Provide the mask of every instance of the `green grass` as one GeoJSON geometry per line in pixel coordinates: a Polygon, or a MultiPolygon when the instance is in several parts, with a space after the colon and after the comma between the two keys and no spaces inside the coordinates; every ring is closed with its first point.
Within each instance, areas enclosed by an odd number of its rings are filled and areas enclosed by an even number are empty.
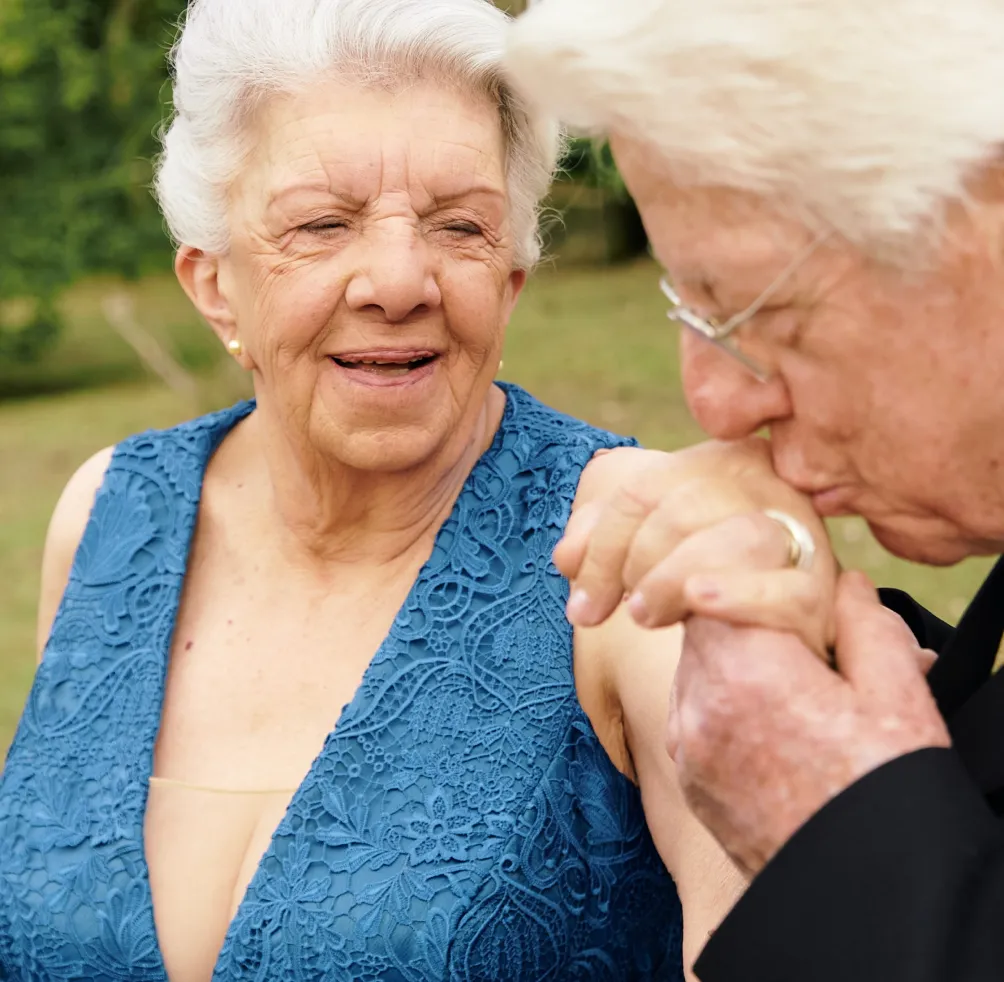
{"type": "MultiPolygon", "coordinates": [[[[232,402],[242,391],[219,358],[215,340],[192,313],[178,287],[169,278],[157,278],[132,287],[143,322],[187,364],[204,369],[198,407],[190,406],[155,382],[144,380],[132,352],[102,323],[99,298],[109,284],[91,283],[74,291],[65,303],[71,326],[45,365],[46,378],[60,381],[52,390],[96,379],[133,379],[130,383],[24,399],[10,399],[13,391],[28,391],[31,373],[25,372],[14,382],[0,374],[0,445],[0,754],[6,751],[34,669],[34,625],[41,551],[48,519],[63,485],[78,465],[97,450],[145,427],[170,425],[190,415],[232,402]]],[[[520,383],[548,403],[604,427],[638,436],[646,445],[671,449],[701,438],[688,414],[679,389],[675,334],[666,321],[654,267],[646,261],[612,269],[544,270],[531,282],[509,331],[502,377],[520,383]]],[[[895,560],[874,543],[859,520],[834,522],[834,538],[844,563],[869,571],[881,584],[902,586],[948,619],[956,619],[986,572],[989,560],[970,561],[950,570],[933,571],[895,560]]]]}
{"type": "Polygon", "coordinates": [[[37,363],[25,365],[0,364],[0,400],[44,393],[52,393],[143,378],[143,368],[134,352],[105,322],[102,312],[102,299],[110,290],[123,291],[133,297],[137,319],[163,343],[183,365],[200,372],[211,369],[221,361],[221,351],[212,334],[193,316],[190,303],[172,278],[158,277],[131,284],[96,279],[77,286],[67,293],[60,306],[66,326],[53,348],[37,363]]]}

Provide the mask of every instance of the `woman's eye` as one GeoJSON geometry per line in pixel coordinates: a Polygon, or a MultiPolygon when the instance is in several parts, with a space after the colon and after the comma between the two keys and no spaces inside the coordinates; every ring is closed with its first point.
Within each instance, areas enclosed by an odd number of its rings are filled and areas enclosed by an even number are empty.
{"type": "Polygon", "coordinates": [[[481,235],[481,230],[476,224],[468,222],[457,222],[446,225],[446,230],[464,235],[481,235]]]}
{"type": "Polygon", "coordinates": [[[331,219],[312,223],[302,227],[307,231],[321,233],[332,231],[348,227],[345,221],[331,219]]]}

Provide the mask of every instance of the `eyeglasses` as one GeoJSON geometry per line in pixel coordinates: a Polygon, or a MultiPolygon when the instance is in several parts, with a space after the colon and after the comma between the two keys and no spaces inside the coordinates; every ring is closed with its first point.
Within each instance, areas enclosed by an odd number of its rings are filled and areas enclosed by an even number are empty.
{"type": "Polygon", "coordinates": [[[668,319],[682,324],[732,357],[761,382],[768,381],[773,373],[741,350],[733,333],[758,313],[776,291],[809,257],[830,234],[825,232],[798,253],[756,300],[746,308],[722,323],[714,318],[701,316],[687,307],[665,277],[661,278],[659,284],[661,290],[672,306],[667,312],[668,319]]]}

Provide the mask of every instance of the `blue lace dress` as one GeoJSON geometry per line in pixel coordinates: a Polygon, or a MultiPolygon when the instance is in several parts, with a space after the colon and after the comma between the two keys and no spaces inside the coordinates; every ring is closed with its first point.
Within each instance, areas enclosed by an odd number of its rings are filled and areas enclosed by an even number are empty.
{"type": "MultiPolygon", "coordinates": [[[[596,449],[624,442],[546,408],[517,387],[507,387],[507,411],[494,443],[476,465],[394,624],[288,808],[231,924],[214,972],[214,982],[385,982],[681,979],[681,913],[674,888],[647,833],[638,793],[609,761],[575,697],[570,629],[562,613],[568,587],[550,562],[584,466],[596,449]]],[[[144,433],[120,444],[93,509],[56,622],[0,782],[0,979],[142,982],[167,978],[157,943],[143,840],[144,809],[164,694],[166,665],[207,461],[228,431],[254,407],[246,403],[168,431],[144,433]]]]}

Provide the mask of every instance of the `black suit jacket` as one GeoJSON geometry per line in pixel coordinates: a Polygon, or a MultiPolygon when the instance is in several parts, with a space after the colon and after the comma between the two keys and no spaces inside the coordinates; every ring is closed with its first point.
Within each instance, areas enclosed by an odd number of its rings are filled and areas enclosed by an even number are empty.
{"type": "Polygon", "coordinates": [[[702,982],[992,982],[1004,982],[1004,672],[991,675],[1004,624],[1004,563],[1001,559],[954,631],[899,591],[882,591],[884,603],[902,615],[922,643],[941,655],[929,675],[930,685],[953,736],[953,749],[924,749],[893,761],[872,772],[830,802],[797,832],[760,874],[706,946],[694,969],[702,982]]]}

